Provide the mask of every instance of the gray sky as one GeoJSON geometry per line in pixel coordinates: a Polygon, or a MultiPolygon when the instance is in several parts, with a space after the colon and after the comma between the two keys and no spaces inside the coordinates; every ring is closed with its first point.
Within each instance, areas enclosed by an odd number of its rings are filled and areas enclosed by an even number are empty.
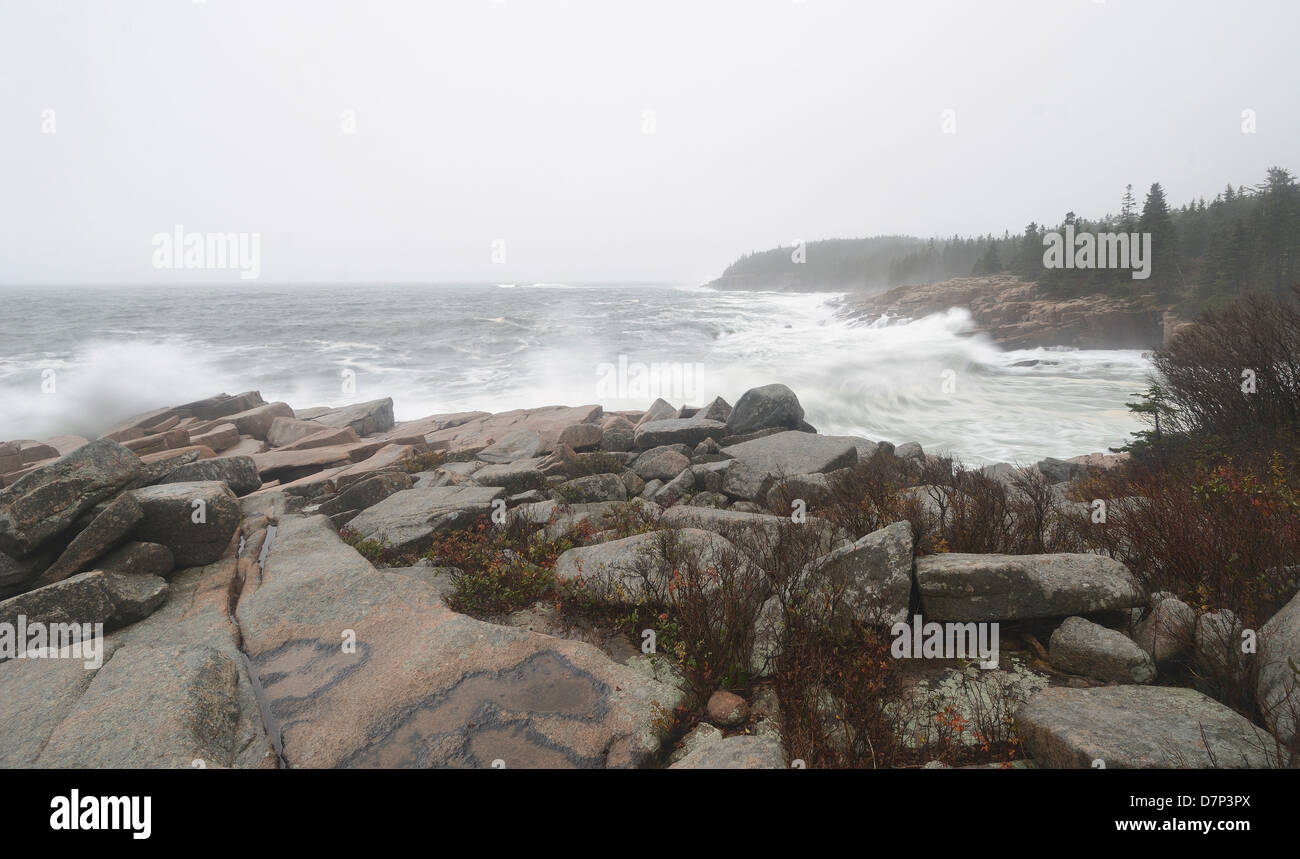
{"type": "Polygon", "coordinates": [[[1020,229],[1030,220],[1056,222],[1067,209],[1091,216],[1118,210],[1123,187],[1161,181],[1175,205],[1233,183],[1254,183],[1272,163],[1300,171],[1299,2],[1252,0],[1046,0],[963,2],[816,0],[569,0],[205,0],[0,0],[0,283],[158,283],[186,279],[232,280],[233,272],[175,272],[152,267],[152,237],[181,223],[187,231],[260,233],[263,281],[703,281],[745,252],[806,239],[891,233],[943,235],[1020,229]],[[1255,110],[1257,133],[1242,134],[1242,111],[1255,110]],[[943,111],[955,110],[956,134],[942,133],[943,111]],[[355,134],[344,133],[344,111],[355,111],[355,134]],[[505,264],[492,260],[497,239],[504,240],[505,264]]]}

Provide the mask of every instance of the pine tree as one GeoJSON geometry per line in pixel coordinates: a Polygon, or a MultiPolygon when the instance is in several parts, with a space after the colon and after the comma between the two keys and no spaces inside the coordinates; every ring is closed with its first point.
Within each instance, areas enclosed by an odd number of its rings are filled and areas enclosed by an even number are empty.
{"type": "Polygon", "coordinates": [[[1129,233],[1133,232],[1136,224],[1136,207],[1132,184],[1127,184],[1122,200],[1121,211],[1121,220],[1123,227],[1123,231],[1129,233]]]}
{"type": "Polygon", "coordinates": [[[1178,257],[1177,238],[1163,189],[1157,181],[1150,187],[1138,225],[1138,232],[1151,235],[1152,256],[1150,285],[1161,298],[1167,299],[1182,279],[1178,271],[1178,257]]]}

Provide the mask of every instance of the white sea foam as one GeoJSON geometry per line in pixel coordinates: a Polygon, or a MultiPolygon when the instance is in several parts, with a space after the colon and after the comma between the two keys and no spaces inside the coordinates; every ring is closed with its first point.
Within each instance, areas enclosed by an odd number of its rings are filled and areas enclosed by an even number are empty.
{"type": "Polygon", "coordinates": [[[0,346],[0,439],[41,438],[67,431],[93,435],[126,416],[219,393],[258,389],[268,401],[283,400],[299,408],[392,396],[399,421],[442,412],[599,403],[609,409],[644,409],[649,402],[597,396],[598,367],[619,362],[674,362],[701,370],[692,382],[701,405],[719,395],[733,403],[749,387],[781,381],[797,392],[811,422],[820,432],[922,444],[972,461],[1027,460],[1095,451],[1121,443],[1137,425],[1123,404],[1143,385],[1149,362],[1133,350],[1002,350],[985,337],[972,335],[969,314],[958,309],[911,321],[889,320],[854,326],[835,316],[838,294],[754,293],[643,287],[502,291],[478,288],[355,288],[290,292],[261,287],[219,297],[141,292],[132,318],[103,318],[104,290],[60,297],[58,308],[6,326],[0,346]],[[56,371],[56,392],[42,393],[42,369],[56,371]],[[355,393],[344,393],[342,370],[354,372],[355,393]]]}

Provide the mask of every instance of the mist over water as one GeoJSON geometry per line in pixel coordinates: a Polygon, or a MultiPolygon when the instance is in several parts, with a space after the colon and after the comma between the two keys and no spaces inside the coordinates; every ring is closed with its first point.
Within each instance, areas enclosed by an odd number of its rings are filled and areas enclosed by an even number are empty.
{"type": "Polygon", "coordinates": [[[64,432],[95,436],[119,419],[153,408],[251,388],[300,408],[392,396],[398,421],[443,412],[599,403],[607,409],[644,409],[655,394],[701,406],[719,394],[732,403],[749,387],[781,381],[796,391],[812,424],[826,434],[851,434],[900,443],[917,440],[930,452],[946,451],[972,462],[1024,461],[1081,454],[1121,444],[1138,425],[1123,405],[1144,385],[1149,363],[1137,351],[1001,350],[984,337],[970,336],[969,316],[959,309],[918,320],[855,327],[834,316],[839,295],[721,292],[696,287],[523,285],[511,286],[255,286],[232,286],[0,289],[6,312],[0,322],[0,439],[43,438],[64,432]],[[622,355],[628,365],[672,364],[684,369],[685,390],[652,391],[650,399],[601,381],[622,355]],[[42,392],[42,371],[55,370],[55,392],[42,392]],[[344,394],[343,371],[354,373],[356,393],[344,394]],[[955,386],[945,393],[945,370],[955,386]]]}

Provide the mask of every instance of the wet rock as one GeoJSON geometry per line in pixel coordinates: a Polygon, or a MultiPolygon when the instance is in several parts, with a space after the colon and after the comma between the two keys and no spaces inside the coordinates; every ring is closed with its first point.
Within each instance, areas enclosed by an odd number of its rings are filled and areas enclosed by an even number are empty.
{"type": "Polygon", "coordinates": [[[50,465],[26,475],[0,492],[0,550],[17,557],[29,556],[47,541],[67,528],[84,512],[135,478],[143,467],[137,456],[114,441],[101,439],[81,447],[50,465]]]}
{"type": "Polygon", "coordinates": [[[104,624],[107,629],[136,621],[154,611],[166,598],[167,582],[152,576],[125,576],[96,570],[77,575],[24,593],[0,602],[0,622],[17,627],[22,616],[29,629],[33,623],[54,624],[104,624]]]}
{"type": "Polygon", "coordinates": [[[323,519],[286,518],[267,555],[262,583],[240,599],[238,614],[247,652],[261,679],[269,717],[281,737],[285,760],[293,767],[489,767],[496,760],[508,768],[631,767],[644,765],[658,752],[662,739],[653,721],[659,708],[674,709],[682,693],[646,679],[587,644],[477,621],[449,610],[431,586],[407,575],[379,574],[329,530],[323,519]],[[339,646],[346,632],[356,641],[353,653],[339,646]]]}
{"type": "Polygon", "coordinates": [[[130,542],[118,547],[98,560],[96,567],[104,572],[127,576],[155,576],[165,579],[169,577],[175,566],[174,557],[170,549],[161,544],[144,542],[130,542]]]}
{"type": "Polygon", "coordinates": [[[261,488],[262,483],[254,460],[248,456],[233,456],[199,460],[180,466],[166,474],[159,483],[164,483],[219,481],[225,483],[235,495],[240,496],[248,494],[261,488]]]}
{"type": "Polygon", "coordinates": [[[54,730],[70,712],[92,681],[96,673],[112,654],[112,648],[107,646],[96,654],[85,650],[78,654],[70,647],[58,659],[14,659],[0,664],[0,723],[5,727],[0,733],[0,766],[8,768],[32,768],[54,730]]]}
{"type": "Polygon", "coordinates": [[[35,764],[44,768],[192,768],[197,759],[209,766],[229,766],[234,757],[239,715],[237,666],[233,660],[207,645],[177,645],[165,647],[119,647],[54,731],[35,764]],[[147,718],[141,718],[141,702],[148,702],[147,718]]]}
{"type": "Polygon", "coordinates": [[[57,560],[36,579],[33,585],[39,587],[57,582],[85,569],[93,561],[120,541],[140,522],[144,515],[143,509],[132,494],[124,493],[116,498],[84,529],[74,538],[57,560]]]}
{"type": "Polygon", "coordinates": [[[143,517],[132,533],[136,540],[164,545],[173,552],[176,563],[182,566],[200,566],[214,562],[223,554],[240,524],[240,503],[225,483],[217,482],[184,482],[161,484],[132,491],[143,511],[143,517]]]}

